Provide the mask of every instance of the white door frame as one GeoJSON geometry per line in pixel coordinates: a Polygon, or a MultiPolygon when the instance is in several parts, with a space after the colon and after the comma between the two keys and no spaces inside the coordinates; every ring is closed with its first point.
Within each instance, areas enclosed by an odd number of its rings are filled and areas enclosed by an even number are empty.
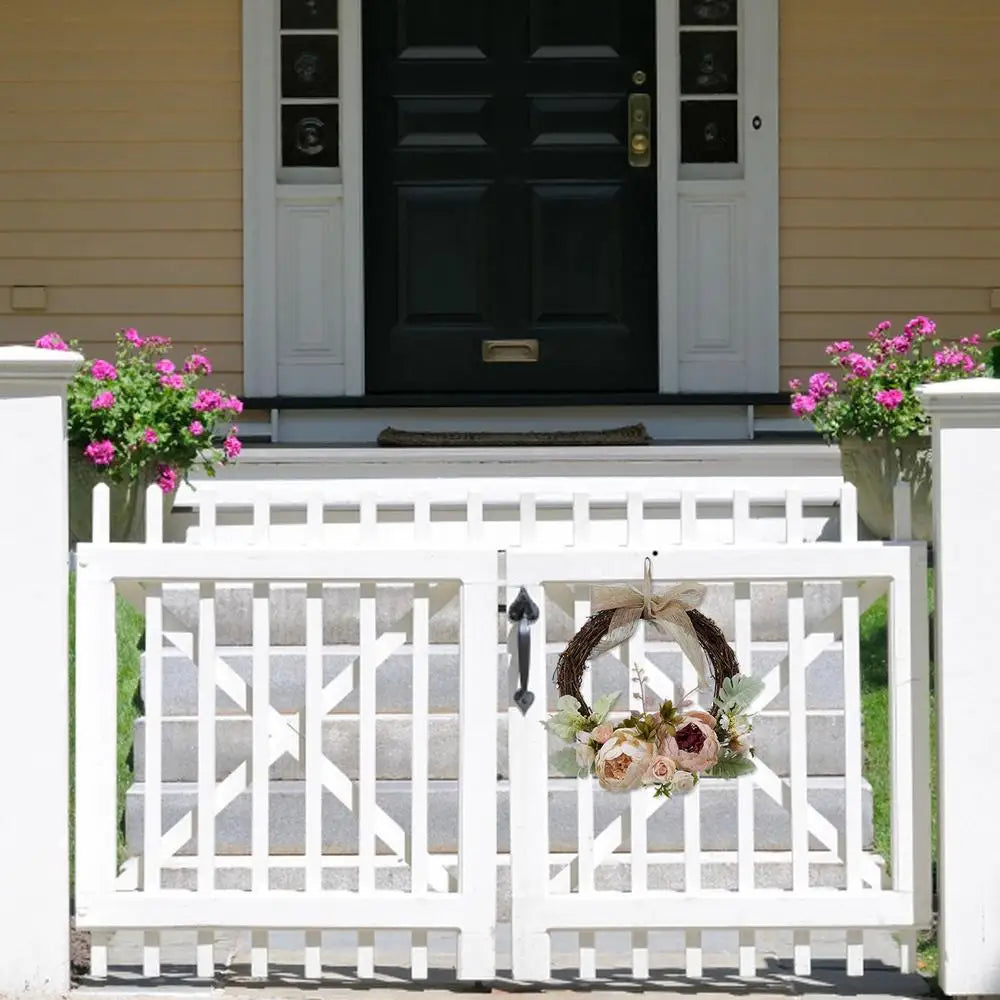
{"type": "MultiPolygon", "coordinates": [[[[720,390],[753,392],[776,391],[779,383],[778,164],[778,33],[780,0],[741,0],[743,82],[739,100],[744,177],[740,180],[678,180],[679,153],[677,0],[655,0],[657,41],[657,153],[659,392],[710,391],[713,380],[720,390]],[[727,338],[698,344],[698,309],[683,301],[682,289],[691,284],[681,234],[706,218],[717,233],[719,218],[728,220],[717,266],[731,268],[724,287],[731,289],[733,322],[727,338]],[[759,131],[750,125],[757,115],[762,121],[759,131]]],[[[310,395],[309,391],[294,391],[296,372],[328,371],[329,395],[360,396],[365,393],[364,218],[362,0],[339,0],[341,170],[333,183],[278,183],[279,115],[276,0],[243,0],[244,184],[244,392],[250,396],[310,395]],[[303,302],[299,288],[282,291],[297,275],[281,275],[298,256],[306,253],[324,279],[316,302],[303,302]]]]}

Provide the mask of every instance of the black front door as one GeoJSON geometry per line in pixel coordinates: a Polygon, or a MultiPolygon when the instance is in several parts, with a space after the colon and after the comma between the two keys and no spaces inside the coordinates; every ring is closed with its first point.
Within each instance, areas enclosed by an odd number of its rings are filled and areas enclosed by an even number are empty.
{"type": "Polygon", "coordinates": [[[364,0],[367,380],[369,393],[510,393],[655,391],[658,385],[655,138],[644,156],[642,135],[630,157],[630,114],[639,116],[631,137],[649,127],[655,90],[654,0],[364,0]],[[648,95],[649,109],[636,104],[631,95],[648,95]]]}

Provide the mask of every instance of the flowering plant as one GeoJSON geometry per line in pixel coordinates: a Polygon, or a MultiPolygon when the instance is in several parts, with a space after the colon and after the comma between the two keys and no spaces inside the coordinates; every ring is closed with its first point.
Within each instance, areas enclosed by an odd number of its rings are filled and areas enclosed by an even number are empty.
{"type": "Polygon", "coordinates": [[[759,679],[737,674],[724,680],[710,712],[685,701],[678,709],[669,699],[657,705],[646,691],[642,672],[635,670],[644,711],[635,711],[613,723],[610,715],[621,694],[611,694],[597,700],[591,713],[584,715],[580,700],[569,694],[558,699],[556,712],[544,724],[548,730],[571,746],[554,755],[553,761],[562,774],[581,777],[595,776],[602,788],[611,791],[630,791],[641,786],[654,787],[654,798],[690,791],[701,777],[736,778],[754,771],[750,708],[765,686],[759,679]]]}
{"type": "Polygon", "coordinates": [[[917,316],[908,322],[901,333],[893,335],[889,321],[880,322],[868,335],[869,341],[862,351],[849,341],[836,341],[825,347],[835,373],[817,372],[809,377],[807,387],[795,378],[788,385],[794,394],[790,405],[794,413],[810,421],[828,441],[855,436],[867,441],[881,436],[895,442],[927,430],[929,421],[914,390],[923,383],[947,381],[985,375],[984,350],[978,335],[962,338],[956,342],[946,343],[937,336],[936,324],[925,316],[917,316]]]}
{"type": "MultiPolygon", "coordinates": [[[[242,447],[236,426],[230,426],[220,441],[216,436],[216,426],[227,423],[244,408],[240,399],[218,391],[199,387],[202,377],[212,373],[211,361],[201,353],[190,354],[179,367],[166,356],[171,348],[171,339],[157,336],[141,337],[134,328],[117,332],[114,361],[99,359],[85,362],[68,387],[68,438],[70,453],[116,484],[154,475],[163,493],[171,493],[194,466],[199,466],[211,477],[217,465],[227,465],[238,457],[242,447]]],[[[57,333],[48,333],[36,341],[35,347],[61,351],[78,348],[75,342],[65,343],[57,333]]]]}

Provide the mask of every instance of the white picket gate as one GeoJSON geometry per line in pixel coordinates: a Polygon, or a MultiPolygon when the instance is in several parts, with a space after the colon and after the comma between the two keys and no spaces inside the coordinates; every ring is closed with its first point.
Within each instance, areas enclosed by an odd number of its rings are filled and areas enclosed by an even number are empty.
{"type": "MultiPolygon", "coordinates": [[[[930,921],[925,548],[919,544],[858,542],[853,488],[823,483],[813,500],[840,507],[840,539],[807,541],[802,492],[771,483],[726,492],[715,482],[659,495],[660,517],[647,517],[651,500],[638,490],[587,493],[578,482],[567,498],[542,501],[529,485],[494,502],[514,505],[515,519],[483,520],[490,496],[438,497],[461,515],[432,520],[433,484],[418,484],[402,527],[387,532],[374,495],[349,502],[318,487],[298,502],[260,487],[249,499],[253,517],[243,528],[217,523],[216,493],[200,490],[198,534],[183,545],[160,542],[159,495],[152,491],[146,544],[107,543],[107,497],[95,494],[95,542],[77,551],[77,922],[94,933],[94,974],[106,974],[108,935],[125,928],[144,932],[144,971],[157,976],[162,930],[195,931],[197,975],[212,975],[214,935],[228,928],[252,932],[252,975],[267,975],[269,931],[305,931],[302,967],[310,979],[325,971],[323,930],[357,931],[353,965],[362,980],[375,972],[377,931],[409,933],[408,966],[414,980],[429,973],[428,933],[456,933],[454,967],[459,980],[491,979],[500,965],[496,931],[509,864],[512,975],[532,981],[550,977],[552,932],[577,933],[576,967],[583,979],[597,972],[596,936],[609,930],[629,933],[631,973],[641,980],[658,968],[657,932],[684,929],[685,973],[702,973],[701,932],[720,928],[739,932],[739,973],[753,974],[755,931],[794,930],[796,972],[809,971],[810,930],[844,930],[848,972],[860,974],[866,927],[900,931],[902,968],[913,967],[915,932],[930,921]],[[542,719],[555,698],[550,671],[568,626],[587,617],[591,582],[640,579],[645,556],[652,556],[658,584],[685,578],[730,585],[735,649],[748,673],[764,645],[771,656],[761,708],[788,691],[779,721],[787,728],[787,768],[771,767],[764,756],[754,776],[735,783],[705,781],[695,793],[664,805],[642,792],[608,801],[592,784],[552,776],[542,719]],[[887,589],[890,594],[893,836],[889,878],[864,842],[858,614],[887,589]],[[119,866],[116,859],[114,602],[116,589],[146,612],[141,855],[119,866]],[[828,781],[818,802],[808,769],[807,670],[830,647],[843,651],[844,776],[830,820],[828,781]],[[197,780],[192,799],[177,804],[163,796],[163,688],[169,647],[189,656],[196,670],[197,780]],[[411,672],[409,801],[402,813],[378,787],[376,761],[399,706],[386,714],[376,691],[380,668],[402,653],[411,672]],[[270,601],[285,590],[302,591],[305,611],[303,704],[293,712],[271,705],[270,601]],[[453,841],[431,843],[430,831],[443,822],[433,782],[452,776],[450,754],[430,738],[437,722],[429,694],[448,656],[455,656],[457,829],[453,841]],[[533,630],[530,685],[537,698],[526,716],[509,706],[514,684],[496,678],[515,664],[496,605],[527,585],[542,613],[533,630]],[[218,601],[231,587],[249,592],[252,666],[248,677],[235,670],[216,630],[218,601]],[[252,735],[249,757],[219,776],[216,706],[221,692],[249,716],[252,735]],[[271,775],[290,758],[302,772],[304,795],[301,849],[291,850],[274,828],[283,804],[271,775]],[[783,587],[788,629],[785,643],[755,639],[751,587],[783,587]],[[356,691],[357,711],[336,721],[357,728],[355,764],[332,759],[324,744],[324,722],[356,691]],[[357,593],[357,641],[332,645],[325,633],[329,596],[346,589],[357,593]],[[762,796],[789,815],[789,847],[755,843],[755,820],[762,796]],[[242,808],[251,832],[245,851],[216,850],[219,825],[242,808]],[[807,626],[808,589],[818,583],[841,587],[831,618],[807,626]],[[179,585],[197,587],[196,621],[179,621],[165,598],[179,585]],[[780,506],[778,534],[750,518],[756,502],[780,506]],[[712,503],[728,503],[728,516],[699,524],[699,488],[712,503]],[[289,527],[272,524],[272,505],[299,509],[289,527]],[[458,600],[457,624],[448,632],[434,617],[458,600]],[[492,735],[498,713],[507,755],[492,735]],[[505,848],[504,804],[510,813],[509,850],[505,848]]],[[[671,645],[638,635],[619,658],[603,657],[599,683],[628,689],[627,668],[640,661],[655,690],[666,698],[693,687],[690,669],[671,645]]]]}

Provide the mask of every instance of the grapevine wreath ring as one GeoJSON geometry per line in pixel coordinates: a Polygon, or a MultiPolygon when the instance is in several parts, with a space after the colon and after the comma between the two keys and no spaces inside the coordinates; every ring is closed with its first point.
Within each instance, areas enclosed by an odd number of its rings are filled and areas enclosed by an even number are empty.
{"type": "Polygon", "coordinates": [[[737,778],[754,771],[750,707],[764,688],[760,680],[741,674],[737,658],[717,623],[697,609],[707,591],[703,585],[685,581],[662,593],[653,592],[651,559],[646,558],[643,586],[595,587],[591,615],[559,656],[554,677],[559,695],[556,712],[544,724],[555,735],[570,745],[553,758],[560,772],[580,777],[593,776],[608,791],[631,791],[640,787],[654,787],[657,797],[690,791],[701,777],[737,778]],[[611,715],[619,695],[605,695],[591,709],[582,695],[582,682],[588,661],[625,643],[645,622],[651,622],[661,634],[677,643],[698,674],[700,688],[706,686],[705,665],[711,677],[714,698],[708,711],[686,700],[678,707],[669,700],[654,705],[649,699],[640,667],[635,670],[643,707],[612,722],[611,715]]]}

